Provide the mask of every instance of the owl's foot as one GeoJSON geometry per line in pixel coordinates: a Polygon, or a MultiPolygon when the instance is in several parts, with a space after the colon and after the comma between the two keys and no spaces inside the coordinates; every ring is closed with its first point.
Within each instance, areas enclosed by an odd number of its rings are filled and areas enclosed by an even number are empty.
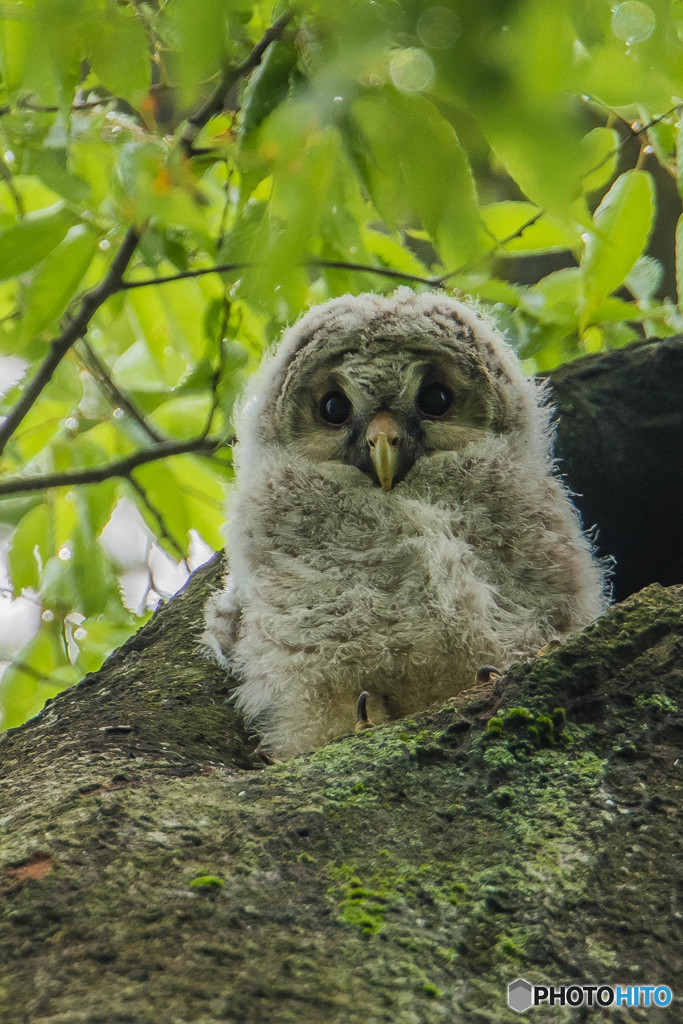
{"type": "Polygon", "coordinates": [[[276,757],[263,747],[263,740],[254,750],[251,756],[257,764],[261,762],[268,766],[282,763],[281,759],[276,757]]]}
{"type": "Polygon", "coordinates": [[[370,721],[367,715],[367,699],[372,695],[367,691],[363,691],[358,698],[357,709],[357,719],[355,729],[356,732],[365,730],[374,727],[374,723],[370,721]]]}
{"type": "Polygon", "coordinates": [[[483,665],[478,670],[475,676],[475,683],[488,683],[504,677],[505,673],[494,666],[490,665],[483,665]]]}

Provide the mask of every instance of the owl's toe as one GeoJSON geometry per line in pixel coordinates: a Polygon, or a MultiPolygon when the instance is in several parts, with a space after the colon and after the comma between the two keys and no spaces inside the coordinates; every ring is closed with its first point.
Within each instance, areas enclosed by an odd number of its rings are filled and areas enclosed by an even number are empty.
{"type": "Polygon", "coordinates": [[[356,732],[375,727],[374,723],[369,720],[367,713],[367,699],[372,695],[367,691],[363,691],[358,698],[357,709],[357,719],[355,729],[356,732]]]}
{"type": "Polygon", "coordinates": [[[281,759],[274,756],[269,750],[264,747],[264,741],[261,741],[251,755],[255,763],[262,763],[266,765],[273,765],[282,763],[281,759]]]}
{"type": "Polygon", "coordinates": [[[483,665],[478,670],[475,676],[475,683],[488,683],[503,678],[504,672],[491,665],[483,665]]]}

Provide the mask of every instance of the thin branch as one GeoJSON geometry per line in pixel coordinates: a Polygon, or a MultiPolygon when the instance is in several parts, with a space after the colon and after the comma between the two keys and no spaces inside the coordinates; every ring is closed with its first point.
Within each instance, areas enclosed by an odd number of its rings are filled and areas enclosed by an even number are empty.
{"type": "Polygon", "coordinates": [[[11,195],[16,208],[19,220],[25,216],[25,210],[23,200],[15,185],[12,173],[1,153],[0,156],[0,176],[4,180],[11,195]]]}
{"type": "Polygon", "coordinates": [[[355,264],[332,260],[314,258],[308,260],[305,265],[311,267],[369,272],[392,279],[422,283],[432,287],[437,287],[441,279],[434,276],[426,277],[385,267],[379,267],[368,264],[355,264]]]}
{"type": "MultiPolygon", "coordinates": [[[[93,109],[113,102],[126,103],[114,93],[108,93],[107,95],[99,96],[89,100],[75,100],[69,109],[76,113],[93,109]]],[[[58,113],[61,108],[56,105],[34,103],[30,96],[21,98],[16,103],[16,110],[26,110],[37,113],[58,113]]],[[[164,81],[150,84],[148,92],[153,93],[161,92],[173,87],[164,81]]],[[[11,113],[13,108],[10,104],[5,104],[0,107],[0,117],[11,113]]]]}
{"type": "Polygon", "coordinates": [[[212,117],[223,109],[225,98],[236,83],[251,73],[260,63],[266,50],[271,43],[281,38],[286,27],[292,19],[294,13],[290,11],[280,16],[266,32],[245,60],[233,68],[226,68],[217,86],[205,102],[189,119],[180,140],[180,144],[188,156],[193,155],[193,144],[199,133],[212,117]]]}
{"type": "MultiPolygon", "coordinates": [[[[357,264],[316,258],[307,261],[303,266],[356,271],[363,271],[394,279],[421,283],[431,286],[438,286],[440,277],[423,277],[394,269],[366,264],[357,264]]],[[[180,272],[176,274],[136,281],[123,281],[119,290],[125,290],[162,284],[199,277],[215,273],[225,273],[258,267],[260,264],[253,262],[234,263],[222,264],[180,272]]]]}
{"type": "Polygon", "coordinates": [[[599,106],[602,110],[607,112],[609,128],[611,119],[617,119],[628,128],[629,134],[595,166],[582,175],[582,180],[599,170],[613,157],[619,154],[626,145],[669,117],[681,110],[682,104],[677,104],[662,114],[654,116],[651,120],[636,128],[627,118],[613,110],[594,97],[590,97],[591,102],[599,106]]]}
{"type": "Polygon", "coordinates": [[[128,290],[155,285],[168,283],[181,280],[195,278],[215,273],[226,273],[255,267],[257,264],[250,262],[220,264],[215,266],[180,272],[176,274],[136,281],[122,281],[118,290],[128,290]]]}
{"type": "Polygon", "coordinates": [[[0,427],[0,455],[4,450],[5,446],[49,382],[62,359],[79,338],[85,335],[91,319],[99,307],[121,288],[123,274],[137,246],[141,232],[132,226],[127,232],[102,281],[82,298],[80,309],[60,335],[52,342],[49,353],[0,427]]]}
{"type": "Polygon", "coordinates": [[[226,170],[226,181],[224,186],[225,200],[223,207],[218,234],[216,241],[216,249],[220,251],[225,237],[228,213],[230,208],[230,184],[233,172],[229,169],[228,160],[223,160],[226,170]]]}
{"type": "Polygon", "coordinates": [[[81,338],[78,345],[85,350],[86,356],[84,362],[94,379],[113,406],[117,406],[124,410],[144,431],[150,440],[156,443],[163,443],[167,439],[155,429],[147,420],[131,399],[122,392],[114,382],[107,368],[85,338],[81,338]]]}
{"type": "Polygon", "coordinates": [[[4,496],[43,490],[55,487],[64,487],[95,483],[118,477],[129,478],[132,471],[140,466],[176,455],[191,453],[209,454],[225,443],[222,439],[200,437],[187,440],[169,440],[149,449],[143,449],[123,458],[96,468],[48,474],[31,477],[16,477],[0,482],[0,497],[4,496]]]}
{"type": "Polygon", "coordinates": [[[128,482],[138,495],[141,502],[149,512],[156,519],[158,526],[158,533],[160,537],[166,540],[175,552],[179,560],[185,562],[185,556],[179,544],[171,534],[166,524],[162,514],[149,498],[145,490],[132,476],[128,476],[128,482]]]}
{"type": "Polygon", "coordinates": [[[202,434],[203,438],[208,436],[219,404],[218,390],[225,363],[225,349],[224,340],[227,334],[228,324],[231,308],[231,303],[224,288],[223,301],[223,306],[219,328],[218,345],[218,357],[217,364],[211,379],[211,405],[202,434]]]}
{"type": "Polygon", "coordinates": [[[530,217],[517,229],[504,238],[496,241],[494,245],[484,254],[476,260],[461,265],[461,266],[438,277],[433,279],[435,286],[443,287],[448,280],[454,277],[472,270],[485,261],[510,242],[522,236],[526,230],[534,224],[543,216],[546,211],[542,209],[539,209],[530,217]]]}
{"type": "Polygon", "coordinates": [[[9,655],[5,656],[0,653],[0,661],[6,662],[8,667],[16,670],[28,675],[39,683],[63,688],[64,684],[53,677],[43,673],[24,661],[13,659],[9,655]]]}

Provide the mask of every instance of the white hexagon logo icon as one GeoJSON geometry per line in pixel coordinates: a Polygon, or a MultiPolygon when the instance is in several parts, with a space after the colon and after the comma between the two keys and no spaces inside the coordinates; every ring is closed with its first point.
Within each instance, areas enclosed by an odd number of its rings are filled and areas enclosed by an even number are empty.
{"type": "Polygon", "coordinates": [[[523,978],[519,978],[508,985],[508,1006],[512,1009],[519,1013],[523,1013],[532,1007],[533,1003],[532,994],[532,985],[523,978]]]}

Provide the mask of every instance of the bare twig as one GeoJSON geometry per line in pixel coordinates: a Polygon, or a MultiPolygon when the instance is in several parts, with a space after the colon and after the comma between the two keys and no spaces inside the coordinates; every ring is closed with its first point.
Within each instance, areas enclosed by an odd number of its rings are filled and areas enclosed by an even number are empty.
{"type": "Polygon", "coordinates": [[[230,208],[230,184],[232,176],[232,172],[229,168],[228,161],[224,160],[223,162],[226,168],[226,181],[224,186],[225,200],[223,206],[218,234],[216,241],[216,249],[220,251],[225,237],[228,213],[230,208]]]}
{"type": "Polygon", "coordinates": [[[41,672],[25,662],[0,654],[0,661],[5,661],[14,669],[28,675],[40,684],[50,685],[62,689],[65,684],[53,677],[41,672]]]}
{"type": "Polygon", "coordinates": [[[156,520],[158,525],[158,533],[160,537],[166,540],[175,552],[179,560],[185,562],[185,556],[179,544],[171,534],[167,526],[162,513],[152,502],[144,489],[132,476],[128,476],[128,482],[138,495],[142,503],[145,507],[156,520]]]}
{"type": "Polygon", "coordinates": [[[83,484],[99,483],[116,477],[129,478],[132,471],[140,466],[176,455],[190,453],[209,454],[227,442],[214,438],[197,437],[187,440],[169,440],[148,449],[143,449],[123,458],[96,468],[53,473],[31,477],[16,477],[0,482],[0,496],[4,496],[43,490],[55,487],[65,487],[83,484]]]}
{"type": "Polygon", "coordinates": [[[545,213],[544,209],[539,209],[530,217],[517,229],[504,238],[496,241],[494,245],[484,254],[476,260],[461,265],[461,266],[438,277],[433,279],[435,286],[443,287],[448,280],[461,274],[466,273],[474,269],[493,255],[510,242],[522,236],[526,230],[538,221],[545,213]]]}
{"type": "Polygon", "coordinates": [[[180,140],[180,144],[189,157],[193,154],[193,144],[199,133],[212,117],[222,110],[226,96],[237,82],[251,73],[260,63],[266,50],[271,43],[281,38],[286,27],[292,19],[294,13],[290,11],[280,16],[266,32],[244,61],[232,68],[226,68],[213,92],[202,105],[189,119],[180,140]]]}
{"type": "MultiPolygon", "coordinates": [[[[423,277],[390,268],[375,266],[368,264],[357,264],[316,258],[307,261],[303,266],[354,271],[363,271],[394,279],[426,284],[433,287],[438,286],[440,277],[423,277]]],[[[226,273],[248,269],[253,269],[261,264],[253,262],[219,264],[194,270],[183,271],[176,274],[136,281],[126,281],[122,283],[121,290],[129,290],[137,288],[163,284],[181,280],[199,277],[215,273],[226,273]]]]}
{"type": "Polygon", "coordinates": [[[432,287],[438,287],[441,278],[433,276],[426,277],[385,267],[379,267],[368,264],[355,264],[332,260],[313,258],[306,262],[306,266],[333,269],[368,272],[393,279],[425,284],[432,287]]]}
{"type": "Polygon", "coordinates": [[[81,338],[78,343],[85,351],[85,364],[96,382],[114,407],[118,406],[128,414],[144,431],[153,442],[160,443],[166,440],[147,420],[130,398],[122,392],[114,382],[107,368],[85,338],[81,338]]]}
{"type": "Polygon", "coordinates": [[[22,219],[25,215],[25,210],[23,200],[20,194],[17,190],[14,182],[12,173],[1,153],[0,156],[0,176],[4,180],[11,195],[16,208],[19,219],[22,219]]]}
{"type": "Polygon", "coordinates": [[[224,289],[223,304],[218,341],[218,358],[216,367],[212,376],[211,385],[211,406],[201,436],[208,437],[219,402],[218,390],[225,363],[225,349],[224,340],[227,334],[228,323],[231,309],[231,303],[224,289]]]}
{"type": "Polygon", "coordinates": [[[219,264],[215,266],[180,272],[170,275],[136,281],[125,281],[121,283],[119,290],[128,290],[155,285],[169,283],[181,280],[195,278],[214,273],[228,273],[232,271],[238,271],[256,266],[253,262],[240,262],[236,263],[219,264]]]}
{"type": "Polygon", "coordinates": [[[126,233],[119,249],[102,281],[82,298],[79,311],[71,320],[63,332],[52,342],[49,353],[0,427],[0,455],[4,450],[5,446],[51,379],[58,365],[75,342],[84,335],[95,312],[109,298],[121,289],[123,274],[137,246],[141,232],[132,226],[126,233]]]}
{"type": "Polygon", "coordinates": [[[590,97],[590,101],[600,107],[607,112],[608,118],[607,128],[611,126],[610,122],[618,120],[628,128],[629,134],[595,166],[583,174],[582,179],[586,178],[600,169],[610,160],[619,154],[626,145],[660,123],[681,110],[682,104],[677,104],[662,114],[654,116],[651,120],[634,128],[635,122],[631,122],[627,118],[613,110],[594,97],[590,97]]]}

